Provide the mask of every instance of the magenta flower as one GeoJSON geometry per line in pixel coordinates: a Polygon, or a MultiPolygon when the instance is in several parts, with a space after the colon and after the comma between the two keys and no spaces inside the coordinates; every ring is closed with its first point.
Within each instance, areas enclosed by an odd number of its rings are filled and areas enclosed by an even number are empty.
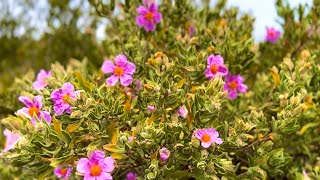
{"type": "Polygon", "coordinates": [[[163,162],[167,162],[168,158],[169,158],[171,153],[170,152],[167,148],[164,147],[163,146],[159,152],[160,156],[160,160],[163,162]]]}
{"type": "Polygon", "coordinates": [[[220,137],[219,139],[219,133],[214,129],[216,128],[210,128],[206,129],[201,129],[197,130],[194,132],[194,136],[200,140],[201,142],[202,147],[207,148],[213,143],[220,144],[222,144],[222,141],[220,137]]]}
{"type": "Polygon", "coordinates": [[[133,80],[132,75],[135,73],[136,67],[133,63],[129,62],[128,61],[126,56],[121,54],[119,55],[117,55],[115,59],[115,65],[112,61],[108,60],[103,62],[102,69],[103,73],[108,74],[114,74],[107,78],[106,81],[109,86],[114,86],[118,81],[119,78],[122,86],[129,86],[132,82],[133,80]]]}
{"type": "Polygon", "coordinates": [[[57,176],[55,177],[62,178],[69,178],[73,169],[72,170],[72,166],[70,164],[68,165],[61,165],[57,167],[54,170],[54,174],[57,176]]]}
{"type": "Polygon", "coordinates": [[[128,172],[126,176],[126,180],[136,180],[137,178],[137,174],[133,172],[128,172]]]}
{"type": "Polygon", "coordinates": [[[133,136],[129,136],[128,139],[129,142],[131,142],[131,141],[136,139],[137,138],[133,136]]]}
{"type": "Polygon", "coordinates": [[[19,141],[21,136],[19,135],[21,134],[15,133],[14,133],[10,131],[7,129],[5,129],[3,133],[6,137],[4,146],[4,150],[2,151],[6,152],[10,150],[10,149],[14,149],[15,144],[19,141]]]}
{"type": "Polygon", "coordinates": [[[223,57],[219,55],[213,56],[215,55],[209,55],[207,59],[208,64],[207,68],[205,72],[206,78],[207,76],[210,80],[211,79],[217,75],[220,74],[222,76],[226,76],[228,73],[228,69],[223,65],[224,61],[223,57]]]}
{"type": "Polygon", "coordinates": [[[247,85],[243,84],[243,80],[242,76],[238,75],[229,75],[225,76],[225,81],[226,81],[224,85],[224,90],[230,91],[228,93],[228,98],[234,100],[232,99],[236,99],[238,95],[238,92],[240,92],[242,93],[247,91],[247,85]]]}
{"type": "Polygon", "coordinates": [[[36,96],[35,96],[33,100],[32,100],[25,96],[21,96],[17,99],[20,99],[18,100],[25,104],[26,107],[23,108],[17,111],[18,116],[19,115],[22,115],[28,118],[29,119],[31,119],[31,122],[34,126],[36,123],[36,119],[33,117],[38,116],[36,117],[40,120],[43,118],[50,126],[51,122],[51,117],[49,112],[45,111],[41,111],[42,105],[42,96],[38,95],[36,96]]]}
{"type": "Polygon", "coordinates": [[[140,80],[137,79],[135,83],[136,84],[136,88],[135,88],[137,92],[138,90],[138,93],[141,89],[141,84],[140,80]]]}
{"type": "Polygon", "coordinates": [[[104,151],[100,150],[96,150],[91,153],[89,158],[82,158],[78,161],[77,166],[77,171],[84,175],[84,180],[112,180],[113,178],[110,173],[111,172],[112,172],[115,166],[114,165],[114,161],[112,157],[110,155],[109,157],[105,157],[105,155],[104,151]]]}
{"type": "Polygon", "coordinates": [[[152,105],[148,105],[147,108],[150,112],[155,112],[156,110],[157,109],[153,106],[152,105]]]}
{"type": "Polygon", "coordinates": [[[33,88],[38,91],[39,90],[40,90],[46,87],[49,84],[46,81],[47,78],[51,76],[51,71],[46,72],[45,70],[41,69],[37,76],[37,80],[33,83],[33,88]]]}
{"type": "Polygon", "coordinates": [[[279,31],[272,27],[270,28],[267,27],[266,30],[267,32],[266,33],[265,40],[269,42],[274,44],[274,42],[275,44],[280,35],[280,31],[279,31]]]}
{"type": "Polygon", "coordinates": [[[185,105],[182,106],[181,105],[177,111],[178,115],[183,118],[186,118],[188,114],[188,111],[185,105]]]}
{"type": "Polygon", "coordinates": [[[139,14],[136,18],[136,22],[139,28],[144,27],[145,30],[148,31],[154,31],[156,27],[156,24],[160,22],[162,18],[162,14],[158,12],[158,6],[154,3],[147,3],[145,2],[143,7],[142,5],[137,8],[136,10],[139,14]]]}
{"type": "Polygon", "coordinates": [[[65,111],[70,114],[71,114],[71,106],[68,104],[67,99],[70,98],[74,100],[76,100],[76,96],[79,95],[80,91],[74,91],[74,87],[71,83],[67,82],[69,83],[64,83],[61,88],[62,89],[57,89],[52,92],[51,95],[51,99],[53,100],[54,104],[54,110],[57,115],[60,115],[65,111]]]}

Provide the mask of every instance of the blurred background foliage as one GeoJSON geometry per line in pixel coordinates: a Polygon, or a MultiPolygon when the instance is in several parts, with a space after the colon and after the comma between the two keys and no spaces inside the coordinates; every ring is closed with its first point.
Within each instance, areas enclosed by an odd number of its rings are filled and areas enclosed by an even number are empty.
{"type": "MultiPolygon", "coordinates": [[[[40,69],[49,69],[53,63],[57,61],[64,65],[68,64],[70,59],[88,59],[89,72],[99,69],[105,57],[109,57],[124,52],[131,60],[139,55],[140,59],[135,59],[138,73],[143,63],[157,51],[165,52],[167,56],[177,62],[187,60],[189,71],[191,66],[197,66],[189,59],[206,58],[199,51],[206,48],[207,53],[221,54],[227,63],[231,74],[243,73],[246,77],[246,82],[253,90],[255,94],[247,94],[247,101],[242,102],[236,101],[226,105],[233,116],[221,116],[226,121],[231,122],[236,115],[244,114],[248,117],[237,119],[234,126],[239,127],[270,126],[272,130],[249,128],[247,133],[252,142],[231,153],[230,157],[239,157],[234,164],[248,165],[249,169],[238,168],[236,174],[247,172],[243,177],[253,176],[263,179],[270,177],[277,179],[287,174],[287,178],[306,177],[300,170],[307,169],[312,177],[319,177],[319,159],[318,154],[314,152],[319,150],[318,139],[310,138],[316,136],[319,130],[307,131],[303,130],[293,135],[300,127],[311,128],[317,126],[313,124],[320,111],[315,108],[299,117],[305,120],[302,124],[295,115],[300,113],[302,107],[294,101],[304,102],[305,109],[319,103],[319,67],[312,70],[311,84],[307,84],[302,77],[296,81],[303,84],[308,92],[312,92],[313,98],[308,96],[304,89],[293,89],[287,77],[297,77],[302,74],[304,60],[310,58],[318,64],[320,33],[320,0],[315,0],[310,8],[304,5],[293,8],[287,1],[277,0],[276,5],[283,32],[276,44],[265,42],[255,44],[252,37],[254,19],[251,15],[239,12],[238,8],[226,8],[226,0],[219,0],[213,9],[209,7],[209,0],[203,0],[201,5],[185,0],[177,1],[165,0],[161,2],[167,5],[158,7],[164,18],[154,33],[147,33],[136,27],[135,21],[127,19],[137,16],[134,10],[141,2],[137,0],[104,1],[100,0],[43,0],[44,7],[35,0],[15,0],[14,4],[15,8],[19,9],[19,13],[13,13],[9,1],[1,1],[0,28],[0,119],[13,113],[22,106],[17,100],[21,91],[30,90],[22,81],[30,81],[40,69]],[[100,23],[107,23],[106,34],[106,39],[102,40],[97,38],[96,31],[100,23]],[[286,140],[274,145],[271,139],[282,139],[287,138],[294,142],[282,150],[286,140]],[[34,15],[38,18],[45,31],[36,28],[35,22],[30,21],[34,15]],[[270,80],[270,71],[275,81],[279,80],[279,89],[274,90],[273,84],[270,80]],[[291,130],[285,131],[273,127],[284,125],[292,124],[291,130]],[[281,68],[291,71],[278,73],[278,69],[272,67],[280,64],[281,68]],[[273,161],[268,157],[281,156],[279,163],[273,161]],[[188,34],[191,26],[196,27],[194,34],[188,34]],[[279,116],[276,122],[272,117],[282,113],[285,118],[279,116]],[[299,166],[294,166],[291,157],[298,161],[299,166]],[[253,131],[258,133],[253,137],[249,136],[253,131]],[[248,158],[248,154],[253,157],[244,160],[240,157],[248,158]],[[237,113],[236,109],[246,110],[237,113]],[[253,153],[255,146],[259,151],[253,153]],[[283,123],[283,118],[290,122],[283,123]],[[285,92],[296,92],[290,95],[285,92]],[[286,106],[289,101],[293,101],[290,105],[286,106]],[[291,59],[284,62],[285,57],[291,59]],[[267,123],[265,119],[273,120],[267,123]],[[284,168],[290,166],[294,167],[290,169],[284,168]],[[279,133],[281,137],[275,135],[279,133]]],[[[9,179],[14,172],[18,177],[21,170],[11,167],[0,165],[0,178],[9,179]]],[[[235,138],[240,144],[246,138],[233,136],[230,129],[230,139],[235,138]]],[[[225,149],[230,150],[235,147],[231,145],[225,149]]],[[[194,76],[194,81],[202,76],[194,76]]],[[[1,142],[5,141],[1,133],[1,142]]]]}

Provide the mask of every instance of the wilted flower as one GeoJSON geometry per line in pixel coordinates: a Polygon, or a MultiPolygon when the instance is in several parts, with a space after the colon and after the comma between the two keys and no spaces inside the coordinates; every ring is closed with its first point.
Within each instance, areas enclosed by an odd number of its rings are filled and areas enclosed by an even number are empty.
{"type": "Polygon", "coordinates": [[[69,178],[71,174],[72,170],[72,169],[71,165],[61,165],[59,166],[54,169],[54,174],[57,176],[55,177],[62,178],[69,178]]]}
{"type": "Polygon", "coordinates": [[[207,78],[212,79],[214,77],[219,74],[223,76],[227,75],[228,73],[228,69],[223,65],[224,61],[223,57],[219,55],[213,56],[215,55],[210,55],[207,59],[208,66],[205,72],[206,77],[209,77],[207,78]]]}
{"type": "Polygon", "coordinates": [[[182,106],[181,105],[177,111],[178,115],[182,117],[182,118],[186,118],[188,114],[188,111],[185,105],[182,106]]]}
{"type": "Polygon", "coordinates": [[[197,130],[194,132],[194,136],[201,141],[201,145],[205,148],[208,148],[212,143],[221,144],[222,144],[222,141],[220,137],[219,139],[219,133],[214,129],[216,128],[210,128],[206,129],[201,129],[197,130]]]}
{"type": "Polygon", "coordinates": [[[150,105],[147,106],[147,107],[150,112],[155,112],[156,110],[156,108],[154,106],[150,105]]]}
{"type": "Polygon", "coordinates": [[[53,100],[54,104],[54,110],[57,115],[60,115],[65,111],[70,114],[71,114],[71,107],[67,101],[67,99],[71,99],[76,100],[76,96],[80,94],[78,93],[81,91],[74,91],[74,87],[71,83],[67,82],[62,85],[61,89],[57,89],[52,92],[51,95],[51,99],[53,100]]]}
{"type": "Polygon", "coordinates": [[[115,166],[114,165],[114,161],[112,157],[105,157],[105,153],[101,150],[97,150],[91,153],[89,158],[82,158],[78,161],[77,166],[77,171],[84,175],[84,179],[105,180],[111,180],[113,179],[110,173],[111,172],[112,172],[115,166]]]}
{"type": "Polygon", "coordinates": [[[136,86],[136,91],[140,91],[141,89],[141,84],[140,80],[137,79],[135,82],[136,86]]]}
{"type": "Polygon", "coordinates": [[[276,43],[276,42],[280,35],[280,31],[279,31],[272,27],[268,28],[266,28],[267,33],[266,31],[266,33],[265,40],[271,43],[276,43]]]}
{"type": "Polygon", "coordinates": [[[33,100],[32,100],[25,96],[21,96],[17,99],[20,99],[18,100],[25,104],[26,107],[23,108],[17,111],[18,116],[19,115],[22,115],[30,119],[31,119],[31,122],[34,126],[36,123],[36,121],[34,117],[35,115],[40,121],[43,117],[47,123],[50,124],[51,122],[51,117],[49,112],[45,111],[41,111],[42,105],[42,96],[38,95],[36,96],[35,96],[33,100]]]}
{"type": "Polygon", "coordinates": [[[111,61],[110,60],[104,61],[104,62],[102,66],[102,71],[106,74],[114,74],[107,78],[106,81],[109,86],[114,86],[117,82],[119,78],[122,86],[129,86],[132,82],[133,80],[132,75],[135,73],[136,67],[133,63],[129,62],[128,61],[126,56],[121,54],[115,57],[115,64],[111,61]]]}
{"type": "Polygon", "coordinates": [[[40,90],[47,86],[49,84],[46,81],[47,78],[51,76],[51,71],[46,72],[45,70],[41,69],[37,76],[37,80],[33,83],[33,88],[38,91],[39,90],[40,90]]]}
{"type": "Polygon", "coordinates": [[[137,174],[133,172],[128,172],[126,176],[126,180],[136,180],[137,178],[137,174]]]}
{"type": "Polygon", "coordinates": [[[159,152],[160,156],[160,159],[162,162],[166,162],[170,156],[171,153],[170,152],[167,148],[163,147],[159,152]]]}
{"type": "Polygon", "coordinates": [[[240,92],[242,93],[247,91],[247,85],[243,84],[243,80],[244,81],[241,75],[229,75],[225,76],[225,81],[226,81],[224,85],[224,90],[226,90],[228,91],[228,95],[229,99],[233,99],[237,98],[238,94],[238,92],[240,92]]]}
{"type": "Polygon", "coordinates": [[[10,151],[9,150],[14,148],[15,144],[20,140],[20,134],[16,133],[14,133],[10,131],[7,129],[5,129],[3,133],[6,137],[4,147],[4,152],[10,151]]]}
{"type": "Polygon", "coordinates": [[[155,3],[151,2],[153,3],[145,3],[143,7],[143,5],[139,6],[136,10],[139,14],[136,18],[136,22],[139,28],[144,27],[145,30],[148,31],[154,31],[156,27],[156,24],[160,22],[162,18],[161,12],[160,14],[158,11],[158,7],[155,3]]]}

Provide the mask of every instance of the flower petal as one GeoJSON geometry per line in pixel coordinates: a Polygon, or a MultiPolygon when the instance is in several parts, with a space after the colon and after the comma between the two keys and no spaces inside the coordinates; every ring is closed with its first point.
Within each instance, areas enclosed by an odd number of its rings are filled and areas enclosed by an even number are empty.
{"type": "Polygon", "coordinates": [[[61,88],[62,92],[70,94],[73,93],[74,89],[73,83],[72,85],[70,82],[66,82],[68,83],[64,83],[61,88]]]}
{"type": "Polygon", "coordinates": [[[122,86],[128,86],[132,83],[133,79],[132,76],[131,76],[127,74],[123,74],[120,78],[120,82],[122,86]]]}
{"type": "Polygon", "coordinates": [[[97,163],[101,160],[104,159],[105,155],[104,151],[100,150],[95,150],[97,151],[94,151],[91,153],[89,158],[92,163],[97,163]]]}
{"type": "Polygon", "coordinates": [[[143,27],[146,22],[147,22],[144,16],[140,16],[140,15],[136,17],[136,22],[139,28],[143,27]]]}
{"type": "Polygon", "coordinates": [[[216,65],[218,66],[223,64],[224,62],[224,60],[222,56],[218,55],[214,56],[215,55],[211,55],[207,57],[208,64],[209,66],[216,65]]]}
{"type": "Polygon", "coordinates": [[[34,106],[35,106],[40,110],[42,107],[42,96],[40,95],[36,95],[38,96],[35,96],[33,100],[34,104],[34,106]]]}
{"type": "Polygon", "coordinates": [[[218,72],[223,76],[226,76],[228,74],[228,70],[224,65],[220,65],[218,68],[218,72]]]}
{"type": "Polygon", "coordinates": [[[236,90],[231,90],[230,92],[229,90],[228,97],[228,98],[232,100],[237,98],[238,94],[236,90]]]}
{"type": "Polygon", "coordinates": [[[48,85],[49,84],[42,82],[44,81],[37,80],[39,81],[35,81],[33,84],[33,88],[37,91],[41,90],[42,89],[48,85]]]}
{"type": "Polygon", "coordinates": [[[106,79],[106,83],[110,86],[114,86],[117,82],[118,80],[118,76],[114,75],[110,76],[110,77],[106,79]]]}
{"type": "Polygon", "coordinates": [[[151,3],[149,6],[148,10],[149,8],[149,12],[150,10],[153,14],[154,13],[158,11],[158,7],[155,3],[151,3]]]}
{"type": "Polygon", "coordinates": [[[51,123],[51,117],[49,112],[45,111],[41,111],[40,114],[41,117],[45,119],[44,120],[48,123],[49,126],[51,123]]]}
{"type": "Polygon", "coordinates": [[[107,157],[99,161],[99,165],[101,166],[103,172],[112,172],[114,170],[115,166],[114,167],[114,162],[113,158],[109,156],[110,157],[107,157]]]}
{"type": "Polygon", "coordinates": [[[154,31],[156,27],[154,23],[150,21],[147,21],[145,24],[144,29],[147,31],[154,31]]]}
{"type": "Polygon", "coordinates": [[[26,118],[31,119],[31,116],[29,114],[29,108],[24,107],[22,108],[19,110],[18,110],[16,114],[21,116],[25,116],[26,118]]]}
{"type": "Polygon", "coordinates": [[[88,174],[86,173],[90,172],[91,164],[90,160],[87,158],[82,158],[78,161],[77,166],[77,168],[76,166],[77,171],[83,174],[88,174]]]}
{"type": "Polygon", "coordinates": [[[141,5],[142,6],[139,6],[136,10],[136,12],[142,15],[143,15],[147,14],[148,10],[146,7],[141,5]]]}
{"type": "Polygon", "coordinates": [[[246,92],[248,88],[247,85],[243,84],[239,84],[237,88],[238,91],[241,92],[246,92]]]}
{"type": "Polygon", "coordinates": [[[104,62],[101,68],[103,73],[108,74],[109,73],[113,73],[114,71],[114,69],[115,67],[113,62],[108,60],[109,61],[104,61],[104,62]]]}
{"type": "Polygon", "coordinates": [[[206,148],[210,147],[212,143],[210,142],[201,142],[201,146],[205,148],[206,148]]]}
{"type": "Polygon", "coordinates": [[[85,175],[83,179],[84,180],[100,180],[100,179],[94,176],[92,176],[90,175],[92,174],[89,173],[85,174],[85,175]]]}
{"type": "Polygon", "coordinates": [[[221,138],[217,138],[215,141],[216,144],[222,144],[223,142],[221,138]]]}
{"type": "Polygon", "coordinates": [[[33,105],[33,101],[29,98],[25,96],[21,96],[17,99],[26,105],[28,107],[32,107],[33,105]]]}
{"type": "Polygon", "coordinates": [[[154,20],[153,18],[154,22],[159,23],[160,22],[162,18],[162,14],[157,12],[155,12],[154,15],[154,20]]]}
{"type": "Polygon", "coordinates": [[[113,180],[113,178],[110,173],[104,172],[102,172],[99,177],[99,178],[96,179],[98,180],[113,180]]]}
{"type": "Polygon", "coordinates": [[[136,67],[134,63],[128,62],[124,69],[124,73],[126,74],[130,74],[131,75],[135,73],[136,69],[136,67]]]}
{"type": "Polygon", "coordinates": [[[198,130],[197,129],[194,133],[194,135],[197,139],[201,140],[203,135],[205,134],[205,130],[201,129],[198,130]]]}
{"type": "Polygon", "coordinates": [[[127,66],[128,61],[126,56],[122,54],[120,54],[115,57],[115,62],[116,66],[117,66],[125,68],[126,64],[127,66]]]}
{"type": "Polygon", "coordinates": [[[65,109],[63,105],[64,104],[57,103],[55,104],[54,105],[54,111],[57,115],[61,115],[64,111],[65,109]]]}

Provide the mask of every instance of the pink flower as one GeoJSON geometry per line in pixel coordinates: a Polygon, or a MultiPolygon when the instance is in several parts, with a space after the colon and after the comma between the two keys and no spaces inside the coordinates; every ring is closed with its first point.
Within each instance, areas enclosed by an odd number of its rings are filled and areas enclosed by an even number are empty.
{"type": "Polygon", "coordinates": [[[207,148],[213,143],[220,144],[222,144],[222,141],[220,137],[219,139],[219,133],[213,128],[209,128],[207,129],[201,129],[197,130],[194,132],[194,136],[200,140],[201,142],[202,147],[207,148]]]}
{"type": "Polygon", "coordinates": [[[133,172],[129,172],[128,174],[127,172],[126,179],[127,180],[136,180],[137,178],[137,174],[133,172]]]}
{"type": "Polygon", "coordinates": [[[23,108],[17,111],[18,116],[19,115],[22,115],[28,118],[29,119],[31,119],[31,122],[34,126],[36,123],[36,121],[34,117],[35,115],[40,120],[43,118],[50,126],[51,122],[51,117],[49,112],[45,111],[41,111],[42,105],[42,96],[38,95],[36,96],[35,96],[33,100],[32,100],[25,96],[21,96],[17,99],[20,99],[18,100],[25,104],[26,107],[23,108]]]}
{"type": "Polygon", "coordinates": [[[100,150],[96,150],[91,153],[89,158],[82,158],[78,161],[77,166],[77,171],[84,175],[84,180],[111,180],[113,179],[110,173],[114,170],[114,161],[112,157],[105,157],[104,151],[100,150]]]}
{"type": "Polygon", "coordinates": [[[114,74],[107,78],[106,81],[109,86],[114,86],[118,81],[119,78],[122,86],[129,86],[132,82],[133,80],[132,75],[135,73],[136,67],[133,63],[129,62],[128,61],[126,56],[121,54],[119,55],[117,55],[115,59],[115,65],[112,61],[108,60],[103,62],[102,69],[103,73],[108,74],[114,74]]]}
{"type": "Polygon", "coordinates": [[[266,30],[267,32],[266,33],[265,40],[271,43],[276,43],[276,42],[280,35],[280,31],[279,31],[272,27],[270,28],[267,27],[266,30]]]}
{"type": "Polygon", "coordinates": [[[57,115],[60,115],[65,111],[70,114],[71,114],[71,106],[68,104],[67,99],[70,98],[74,100],[76,100],[76,96],[79,95],[80,91],[74,91],[74,87],[71,83],[67,82],[62,85],[61,89],[54,90],[51,94],[51,99],[53,100],[54,104],[54,110],[57,115]]]}
{"type": "Polygon", "coordinates": [[[10,150],[10,149],[14,149],[15,144],[20,140],[20,134],[16,133],[14,133],[10,131],[7,129],[5,129],[3,133],[6,137],[4,147],[4,152],[6,152],[10,150]]]}
{"type": "Polygon", "coordinates": [[[169,158],[171,153],[170,152],[167,148],[163,147],[159,152],[160,156],[160,160],[163,162],[167,162],[168,158],[169,158]]]}
{"type": "Polygon", "coordinates": [[[54,170],[54,174],[57,176],[55,177],[62,178],[69,178],[71,174],[72,170],[72,166],[70,164],[68,165],[61,165],[57,167],[54,170]]]}
{"type": "Polygon", "coordinates": [[[131,141],[136,139],[137,138],[133,136],[129,136],[128,139],[129,142],[131,142],[131,141]]]}
{"type": "Polygon", "coordinates": [[[228,93],[228,98],[234,100],[232,99],[236,99],[238,95],[238,92],[240,92],[242,93],[247,91],[247,85],[243,84],[243,80],[242,76],[238,75],[229,75],[225,76],[225,78],[226,81],[224,85],[224,90],[230,91],[228,93]]]}
{"type": "Polygon", "coordinates": [[[136,88],[135,88],[137,92],[138,90],[138,93],[141,89],[141,84],[140,80],[137,79],[135,83],[136,84],[136,88]]]}
{"type": "Polygon", "coordinates": [[[185,105],[182,106],[181,105],[177,111],[178,115],[183,118],[186,118],[188,114],[188,111],[185,105]]]}
{"type": "Polygon", "coordinates": [[[147,107],[150,112],[155,112],[156,110],[157,109],[153,106],[149,105],[147,107]]]}
{"type": "Polygon", "coordinates": [[[144,27],[145,30],[148,31],[154,31],[156,27],[156,24],[160,22],[162,18],[162,14],[158,12],[158,7],[155,3],[151,2],[153,3],[145,3],[145,4],[143,7],[142,5],[137,8],[136,10],[139,14],[136,18],[136,22],[139,28],[144,27]]]}
{"type": "Polygon", "coordinates": [[[40,90],[46,87],[49,84],[46,81],[47,78],[51,76],[51,71],[46,72],[45,70],[41,69],[37,76],[37,80],[33,83],[33,88],[38,91],[39,90],[40,90]]]}
{"type": "Polygon", "coordinates": [[[217,75],[220,74],[222,76],[226,76],[228,73],[228,69],[223,65],[224,61],[223,57],[219,55],[213,56],[215,55],[209,55],[207,59],[208,64],[207,68],[205,72],[206,78],[207,76],[210,80],[211,79],[217,75]]]}

